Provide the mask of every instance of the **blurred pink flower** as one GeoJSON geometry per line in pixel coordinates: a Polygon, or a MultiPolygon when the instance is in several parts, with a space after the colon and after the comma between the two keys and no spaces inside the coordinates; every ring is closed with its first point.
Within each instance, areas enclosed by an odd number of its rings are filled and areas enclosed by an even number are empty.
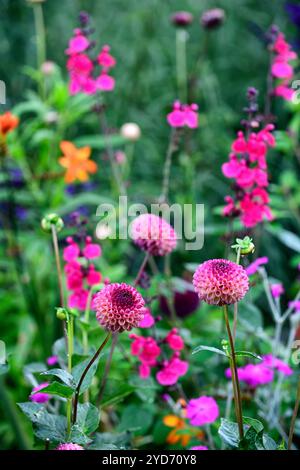
{"type": "Polygon", "coordinates": [[[262,257],[258,258],[253,262],[245,269],[248,276],[253,275],[258,271],[259,267],[263,265],[268,263],[269,261],[268,257],[262,257]]]}
{"type": "Polygon", "coordinates": [[[97,60],[100,66],[105,67],[106,69],[114,67],[116,65],[116,61],[114,57],[110,54],[110,48],[108,45],[104,45],[102,49],[97,58],[97,60]]]}
{"type": "Polygon", "coordinates": [[[194,446],[189,449],[191,450],[200,450],[198,451],[204,450],[208,450],[208,447],[204,446],[194,446]]]}
{"type": "Polygon", "coordinates": [[[182,338],[179,334],[178,336],[178,330],[177,328],[173,328],[168,334],[165,339],[166,342],[172,350],[177,351],[179,351],[183,349],[184,347],[184,343],[182,338]]]}
{"type": "Polygon", "coordinates": [[[33,388],[31,395],[29,397],[30,400],[37,403],[45,403],[49,401],[51,397],[48,393],[43,393],[38,391],[42,390],[48,386],[50,384],[47,382],[44,383],[42,383],[37,386],[33,388]],[[40,393],[35,393],[38,392],[40,393]]]}
{"type": "Polygon", "coordinates": [[[200,398],[190,400],[187,405],[186,414],[187,418],[189,419],[192,426],[201,426],[215,422],[219,415],[219,408],[216,401],[213,397],[205,396],[198,397],[200,398]]]}
{"type": "Polygon", "coordinates": [[[57,448],[54,450],[63,451],[74,451],[83,450],[85,449],[81,446],[77,444],[69,443],[61,443],[63,444],[59,444],[57,448]]]}
{"type": "Polygon", "coordinates": [[[144,317],[140,323],[139,323],[138,327],[141,328],[148,328],[152,327],[155,323],[155,319],[154,318],[151,314],[149,309],[145,309],[144,313],[144,317]]]}
{"type": "Polygon", "coordinates": [[[58,363],[58,356],[54,355],[49,357],[48,357],[46,361],[47,363],[47,365],[52,366],[58,363]]]}
{"type": "Polygon", "coordinates": [[[278,298],[284,293],[284,289],[282,284],[281,283],[271,284],[270,288],[272,295],[274,298],[278,298]]]}
{"type": "Polygon", "coordinates": [[[131,225],[132,238],[135,244],[145,251],[154,256],[163,256],[173,251],[176,247],[177,241],[177,237],[175,232],[171,225],[163,219],[153,214],[147,214],[142,214],[134,219],[131,225]]]}

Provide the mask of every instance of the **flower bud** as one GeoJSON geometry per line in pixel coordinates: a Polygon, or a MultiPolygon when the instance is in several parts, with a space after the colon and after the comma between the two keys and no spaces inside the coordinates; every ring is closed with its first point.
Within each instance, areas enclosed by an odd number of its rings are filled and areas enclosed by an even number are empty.
{"type": "Polygon", "coordinates": [[[54,213],[51,213],[44,217],[41,222],[41,226],[44,231],[48,233],[50,233],[52,229],[52,226],[55,226],[57,232],[60,232],[64,226],[64,223],[61,217],[54,213]]]}
{"type": "Polygon", "coordinates": [[[67,312],[65,308],[60,307],[56,309],[56,317],[60,320],[66,320],[67,318],[67,312]]]}
{"type": "Polygon", "coordinates": [[[200,19],[200,22],[203,27],[207,29],[213,29],[218,27],[221,26],[224,21],[225,17],[225,13],[223,9],[218,8],[214,8],[206,11],[203,13],[200,19]]]}
{"type": "Polygon", "coordinates": [[[191,13],[184,11],[178,11],[171,15],[171,22],[176,26],[181,27],[185,27],[189,26],[192,22],[193,20],[193,16],[191,13]]]}
{"type": "Polygon", "coordinates": [[[253,253],[255,250],[255,246],[251,238],[247,236],[243,238],[245,239],[236,239],[236,244],[231,247],[232,248],[236,250],[237,252],[239,251],[241,255],[245,255],[253,253]]]}
{"type": "Polygon", "coordinates": [[[128,140],[134,142],[138,140],[141,136],[141,130],[139,126],[135,123],[125,123],[121,128],[120,132],[122,136],[123,137],[128,140]]]}

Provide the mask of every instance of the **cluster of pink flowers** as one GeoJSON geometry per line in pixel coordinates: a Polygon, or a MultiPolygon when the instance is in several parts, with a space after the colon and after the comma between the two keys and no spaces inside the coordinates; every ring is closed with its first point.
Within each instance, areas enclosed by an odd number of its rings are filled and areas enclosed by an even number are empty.
{"type": "Polygon", "coordinates": [[[178,128],[187,127],[194,129],[198,127],[198,104],[192,104],[191,105],[185,104],[181,104],[180,101],[174,101],[173,108],[172,112],[167,115],[167,120],[170,126],[174,128],[178,128]]]}
{"type": "Polygon", "coordinates": [[[201,426],[212,423],[218,418],[219,414],[219,408],[217,403],[213,397],[206,396],[202,396],[196,399],[192,399],[188,402],[186,410],[186,415],[189,420],[192,426],[201,426]]]}
{"type": "Polygon", "coordinates": [[[110,69],[115,66],[116,62],[115,58],[110,53],[110,47],[107,45],[103,46],[102,49],[95,60],[90,57],[89,53],[93,46],[93,42],[88,39],[88,31],[84,29],[77,29],[74,30],[74,36],[70,39],[68,49],[65,51],[68,57],[67,66],[70,76],[69,90],[71,95],[73,95],[81,92],[87,94],[94,94],[98,91],[104,91],[102,92],[112,91],[115,86],[115,79],[109,75],[110,69]],[[96,70],[100,65],[100,73],[96,70]]]}
{"type": "Polygon", "coordinates": [[[271,71],[273,78],[278,79],[278,83],[273,91],[276,96],[279,96],[288,101],[291,101],[293,97],[294,91],[290,86],[290,83],[294,75],[294,67],[289,63],[297,58],[297,54],[292,50],[290,45],[286,42],[285,37],[283,33],[279,32],[275,41],[272,47],[272,49],[274,56],[271,67],[271,71]]]}
{"type": "Polygon", "coordinates": [[[156,374],[156,379],[160,385],[169,386],[176,384],[178,380],[181,376],[185,375],[188,369],[188,363],[180,359],[180,352],[184,347],[184,343],[176,328],[173,328],[162,341],[159,342],[151,336],[145,337],[134,334],[131,334],[130,337],[133,341],[131,345],[131,351],[132,355],[137,356],[141,363],[139,367],[139,374],[141,378],[145,379],[149,377],[151,373],[151,367],[159,368],[156,374]],[[163,356],[162,345],[167,345],[172,352],[172,356],[168,359],[163,356]],[[160,359],[161,355],[164,359],[160,359]]]}
{"type": "MultiPolygon", "coordinates": [[[[293,370],[285,362],[269,353],[268,355],[263,356],[263,361],[259,364],[249,364],[243,367],[238,367],[238,377],[241,382],[245,382],[250,388],[256,388],[259,386],[267,384],[274,380],[274,370],[276,370],[280,373],[286,376],[289,376],[293,374],[293,370]]],[[[227,378],[231,378],[231,372],[228,368],[225,373],[227,378]]]]}
{"type": "Polygon", "coordinates": [[[271,132],[274,128],[273,124],[269,124],[257,133],[253,132],[246,138],[243,131],[239,131],[237,136],[232,145],[229,157],[229,161],[222,165],[222,170],[225,177],[235,180],[235,200],[229,196],[224,197],[227,204],[223,211],[224,215],[230,217],[240,216],[241,221],[245,227],[253,227],[265,219],[272,220],[273,218],[269,205],[269,196],[266,189],[268,185],[267,163],[266,158],[268,147],[273,147],[275,144],[275,139],[271,132]]]}
{"type": "Polygon", "coordinates": [[[101,247],[97,244],[92,243],[91,237],[86,237],[85,239],[83,249],[77,244],[72,237],[68,237],[67,240],[68,245],[64,248],[63,257],[66,262],[64,269],[66,274],[67,288],[71,293],[68,299],[68,306],[71,308],[77,308],[80,310],[85,310],[87,303],[90,287],[99,284],[101,280],[101,273],[96,270],[94,265],[89,261],[101,257],[101,247]]]}

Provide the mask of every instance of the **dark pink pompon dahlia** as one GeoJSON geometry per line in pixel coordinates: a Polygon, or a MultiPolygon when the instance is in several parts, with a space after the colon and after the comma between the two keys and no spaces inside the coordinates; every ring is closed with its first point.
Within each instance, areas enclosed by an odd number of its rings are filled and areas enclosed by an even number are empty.
{"type": "Polygon", "coordinates": [[[176,233],[169,223],[168,223],[163,219],[153,214],[141,214],[131,223],[131,232],[134,243],[143,250],[154,256],[163,256],[171,252],[175,249],[177,242],[177,238],[176,233]]]}
{"type": "Polygon", "coordinates": [[[101,291],[96,294],[93,305],[96,311],[96,316],[99,323],[107,330],[113,332],[117,332],[130,331],[132,328],[137,327],[143,318],[145,309],[145,303],[143,298],[135,288],[124,283],[113,283],[105,286],[101,291]]]}
{"type": "Polygon", "coordinates": [[[194,274],[193,283],[195,290],[198,294],[200,299],[212,305],[218,305],[220,306],[233,304],[241,300],[245,295],[249,288],[249,280],[245,269],[241,266],[231,261],[224,259],[212,259],[200,264],[194,274]]]}
{"type": "Polygon", "coordinates": [[[61,443],[63,444],[59,444],[58,446],[55,450],[69,451],[78,450],[83,450],[85,449],[81,446],[76,444],[70,443],[61,443]]]}

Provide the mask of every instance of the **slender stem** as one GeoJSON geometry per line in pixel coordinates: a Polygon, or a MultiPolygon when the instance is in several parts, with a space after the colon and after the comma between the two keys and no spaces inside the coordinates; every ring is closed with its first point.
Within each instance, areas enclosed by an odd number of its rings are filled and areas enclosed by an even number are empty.
{"type": "Polygon", "coordinates": [[[172,129],[171,133],[170,140],[166,156],[165,164],[164,165],[163,176],[162,193],[160,198],[160,202],[162,203],[167,202],[168,198],[170,179],[170,173],[171,169],[172,157],[173,154],[177,148],[177,143],[178,131],[173,129],[172,129]]]}
{"type": "Polygon", "coordinates": [[[178,28],[176,30],[176,59],[177,81],[178,91],[180,99],[183,103],[187,103],[187,76],[186,53],[186,49],[187,33],[184,29],[178,28]]]}
{"type": "Polygon", "coordinates": [[[108,377],[112,362],[113,354],[118,341],[118,337],[119,335],[118,333],[114,333],[112,339],[112,341],[108,358],[105,367],[104,373],[103,375],[98,398],[98,404],[100,405],[101,402],[104,394],[104,392],[108,377]]]}
{"type": "MultiPolygon", "coordinates": [[[[73,349],[74,327],[74,322],[73,317],[72,315],[68,315],[67,322],[67,331],[68,351],[67,355],[68,363],[68,371],[71,375],[72,371],[72,363],[73,349]]],[[[72,398],[67,399],[67,432],[69,436],[69,434],[71,429],[72,407],[72,398]]]]}
{"type": "Polygon", "coordinates": [[[59,250],[58,243],[57,233],[56,228],[54,224],[51,225],[52,235],[53,245],[56,263],[57,274],[58,278],[59,289],[60,297],[60,305],[63,307],[65,304],[64,293],[63,282],[62,271],[61,267],[59,250]]]}
{"type": "MultiPolygon", "coordinates": [[[[237,327],[238,317],[238,304],[237,301],[234,305],[234,312],[233,329],[233,339],[235,343],[237,327]]],[[[240,264],[241,250],[240,246],[237,251],[237,253],[236,264],[240,264]]]]}
{"type": "Polygon", "coordinates": [[[144,259],[141,265],[134,282],[134,287],[137,286],[143,273],[149,259],[149,255],[150,256],[148,252],[146,252],[144,259]]]}
{"type": "MultiPolygon", "coordinates": [[[[45,26],[44,22],[43,9],[41,3],[36,3],[33,5],[34,13],[35,26],[36,36],[37,58],[37,66],[40,73],[42,64],[46,61],[46,51],[45,26]]],[[[41,75],[39,86],[40,86],[40,93],[42,98],[44,98],[44,89],[43,76],[41,75]]]]}
{"type": "Polygon", "coordinates": [[[81,386],[89,370],[93,364],[99,356],[106,344],[109,340],[111,336],[112,332],[108,332],[108,333],[101,345],[89,362],[82,374],[75,391],[75,395],[73,411],[73,416],[72,423],[76,424],[78,403],[80,391],[81,386]]]}
{"type": "Polygon", "coordinates": [[[295,406],[293,412],[290,428],[288,442],[288,450],[291,450],[294,432],[295,430],[296,419],[298,414],[300,399],[300,374],[298,378],[298,383],[297,390],[295,406]]]}
{"type": "Polygon", "coordinates": [[[233,386],[235,393],[236,411],[237,416],[236,416],[238,424],[239,429],[239,433],[240,439],[243,439],[244,434],[243,429],[243,422],[242,411],[241,396],[238,375],[236,361],[234,343],[231,331],[230,326],[228,315],[228,308],[226,304],[224,307],[224,312],[225,322],[229,340],[231,352],[231,356],[232,378],[233,386]]]}

